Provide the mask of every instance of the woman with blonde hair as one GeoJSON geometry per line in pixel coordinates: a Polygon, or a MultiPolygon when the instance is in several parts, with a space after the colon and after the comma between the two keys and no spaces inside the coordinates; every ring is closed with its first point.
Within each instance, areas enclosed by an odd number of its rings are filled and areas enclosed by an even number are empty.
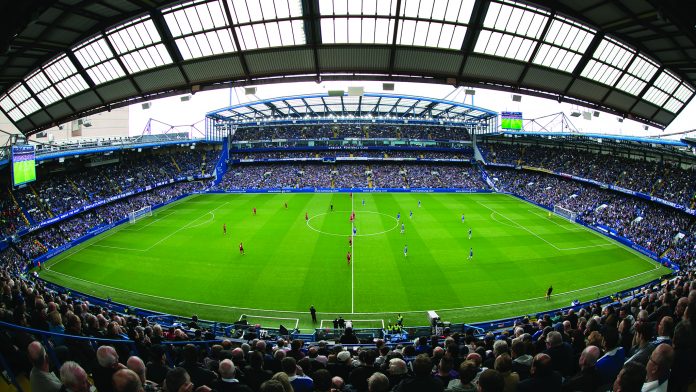
{"type": "Polygon", "coordinates": [[[279,381],[283,386],[285,392],[294,392],[294,390],[286,373],[282,372],[279,372],[274,375],[273,375],[271,379],[279,381]]]}

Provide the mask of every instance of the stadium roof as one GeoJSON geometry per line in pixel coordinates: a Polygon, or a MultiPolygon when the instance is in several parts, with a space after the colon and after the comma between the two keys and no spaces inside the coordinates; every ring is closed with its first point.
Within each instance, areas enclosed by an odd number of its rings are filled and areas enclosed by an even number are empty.
{"type": "Polygon", "coordinates": [[[339,119],[364,118],[380,119],[388,118],[396,122],[415,120],[426,120],[434,123],[487,124],[488,119],[497,119],[497,113],[483,108],[456,102],[423,97],[370,93],[359,96],[330,96],[326,94],[305,95],[275,98],[240,104],[216,110],[207,114],[208,118],[234,122],[239,124],[264,122],[276,120],[280,121],[309,119],[307,120],[323,119],[330,121],[339,119]]]}
{"type": "Polygon", "coordinates": [[[0,12],[0,108],[23,133],[30,134],[83,115],[164,96],[231,86],[309,80],[399,80],[486,87],[551,98],[608,111],[660,127],[669,124],[693,97],[696,78],[696,3],[676,0],[536,0],[522,3],[508,0],[119,0],[26,0],[5,2],[0,12]]]}

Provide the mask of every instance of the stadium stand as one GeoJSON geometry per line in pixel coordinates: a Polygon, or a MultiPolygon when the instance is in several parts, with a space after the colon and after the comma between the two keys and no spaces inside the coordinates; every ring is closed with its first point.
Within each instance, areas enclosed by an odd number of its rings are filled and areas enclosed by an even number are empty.
{"type": "MultiPolygon", "coordinates": [[[[480,386],[488,378],[501,375],[513,390],[523,390],[539,383],[553,386],[551,390],[576,390],[578,384],[607,389],[634,363],[657,362],[670,389],[683,390],[694,381],[694,325],[696,314],[696,281],[693,276],[696,240],[693,217],[678,210],[610,190],[549,174],[518,169],[487,167],[487,173],[499,191],[509,192],[546,207],[557,205],[578,212],[578,220],[590,225],[603,225],[657,253],[666,254],[682,268],[671,280],[655,283],[633,290],[628,298],[612,300],[609,305],[593,302],[568,310],[518,318],[512,326],[483,334],[471,328],[445,329],[442,336],[429,336],[426,331],[416,342],[389,343],[357,340],[362,344],[354,347],[324,342],[305,342],[297,335],[266,341],[252,336],[221,339],[209,325],[195,318],[183,323],[169,323],[131,314],[127,307],[115,313],[108,300],[95,304],[81,296],[49,285],[24,272],[28,261],[85,234],[89,230],[124,219],[124,212],[172,200],[208,186],[200,181],[175,183],[109,203],[24,236],[0,253],[2,296],[2,353],[12,374],[27,374],[61,367],[61,374],[83,368],[97,384],[105,356],[135,370],[147,363],[139,381],[156,390],[164,381],[175,382],[170,366],[187,373],[195,387],[205,385],[213,389],[230,380],[258,392],[274,372],[298,380],[290,368],[290,360],[302,369],[304,384],[329,385],[332,381],[354,391],[367,390],[368,386],[384,383],[386,390],[406,390],[412,383],[426,383],[436,390],[461,390],[478,377],[480,386]],[[37,353],[38,342],[51,354],[43,362],[27,360],[37,353]],[[673,239],[676,231],[689,234],[676,243],[673,239]],[[113,349],[96,350],[88,342],[113,349]]],[[[483,190],[487,187],[476,164],[412,163],[375,162],[318,164],[261,163],[231,164],[218,189],[290,187],[452,187],[483,190]]],[[[165,163],[173,159],[185,175],[200,171],[203,163],[213,161],[212,152],[190,153],[171,150],[171,154],[152,155],[148,161],[170,169],[144,176],[144,185],[176,171],[165,163]]],[[[61,190],[53,190],[51,180],[36,184],[52,207],[51,197],[61,197],[61,190]]],[[[275,159],[289,157],[282,152],[252,153],[253,159],[275,159]]],[[[108,175],[127,179],[127,174],[95,168],[93,178],[108,175]]],[[[18,206],[6,201],[5,214],[18,222],[18,206]]],[[[496,160],[508,154],[510,161],[520,161],[513,153],[501,148],[496,160]]],[[[96,180],[86,189],[110,189],[96,180]]],[[[4,230],[9,233],[18,223],[6,223],[4,230]]],[[[412,153],[401,151],[394,155],[407,158],[412,153]]],[[[67,388],[70,377],[60,378],[67,388]]],[[[123,166],[125,172],[138,168],[123,166]]],[[[114,194],[92,192],[104,196],[114,194]]]]}
{"type": "Polygon", "coordinates": [[[629,158],[607,153],[602,154],[581,150],[582,146],[575,146],[570,142],[561,147],[555,147],[521,144],[488,143],[481,149],[486,159],[494,163],[502,163],[535,167],[575,175],[651,195],[657,196],[688,207],[692,207],[696,197],[696,172],[694,168],[684,169],[672,163],[654,161],[660,157],[652,157],[653,161],[647,161],[641,154],[637,157],[629,158]]]}

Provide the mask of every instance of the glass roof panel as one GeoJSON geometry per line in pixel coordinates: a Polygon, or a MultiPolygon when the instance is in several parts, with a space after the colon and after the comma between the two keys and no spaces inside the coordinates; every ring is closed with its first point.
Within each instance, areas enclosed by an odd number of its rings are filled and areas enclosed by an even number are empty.
{"type": "Polygon", "coordinates": [[[657,65],[655,63],[641,55],[638,55],[631,64],[628,69],[628,73],[644,81],[649,81],[653,76],[658,69],[657,65]]]}
{"type": "Polygon", "coordinates": [[[88,85],[81,75],[76,74],[56,83],[56,87],[64,97],[70,96],[76,93],[87,89],[88,85]]]}
{"type": "Polygon", "coordinates": [[[670,94],[676,89],[679,84],[678,79],[674,76],[667,70],[663,70],[663,72],[658,77],[653,85],[655,86],[669,94],[670,94]]]}
{"type": "Polygon", "coordinates": [[[484,27],[516,34],[538,39],[544,27],[547,22],[549,13],[541,9],[510,1],[503,3],[494,1],[489,4],[486,16],[484,20],[484,27]]]}
{"type": "Polygon", "coordinates": [[[40,70],[38,70],[28,77],[25,81],[31,90],[36,93],[50,87],[51,85],[50,81],[46,77],[40,70]]]}
{"type": "MultiPolygon", "coordinates": [[[[175,7],[163,10],[163,13],[166,23],[174,38],[189,34],[211,29],[222,28],[228,26],[228,22],[224,8],[220,0],[216,0],[185,7],[175,7]]],[[[151,38],[153,42],[158,42],[162,40],[157,34],[157,39],[151,38]]],[[[184,3],[189,6],[192,3],[184,3]]],[[[150,26],[146,29],[150,31],[150,26]]]]}
{"type": "Polygon", "coordinates": [[[37,111],[41,108],[34,98],[30,98],[23,103],[19,105],[20,109],[27,115],[28,115],[37,111]]]}
{"type": "Polygon", "coordinates": [[[118,53],[123,53],[159,42],[161,42],[161,38],[154,24],[151,19],[148,18],[138,23],[132,25],[125,28],[118,28],[112,29],[107,32],[107,36],[118,53]]]}
{"type": "Polygon", "coordinates": [[[101,36],[77,47],[74,53],[78,60],[84,68],[88,68],[103,61],[114,58],[114,55],[104,38],[101,36]]]}
{"type": "Polygon", "coordinates": [[[681,101],[684,102],[688,101],[690,97],[694,94],[694,90],[688,86],[683,83],[682,84],[677,90],[674,94],[674,98],[675,97],[681,101]]]}
{"type": "Polygon", "coordinates": [[[7,94],[6,94],[1,97],[0,98],[0,107],[4,110],[2,111],[8,112],[13,109],[15,105],[12,101],[7,94]]]}
{"type": "Polygon", "coordinates": [[[624,69],[635,53],[635,51],[629,49],[624,45],[606,36],[602,41],[593,55],[594,58],[620,69],[624,69]]]}
{"type": "Polygon", "coordinates": [[[681,109],[684,104],[678,100],[674,98],[670,98],[668,102],[664,105],[664,109],[665,109],[673,113],[675,113],[681,109]]]}
{"type": "Polygon", "coordinates": [[[22,113],[19,108],[15,108],[15,109],[8,112],[8,117],[14,121],[17,121],[24,117],[26,117],[22,113]]]}
{"type": "Polygon", "coordinates": [[[632,95],[637,95],[640,93],[647,83],[627,73],[621,77],[619,82],[616,86],[617,88],[622,90],[632,95]]]}
{"type": "Polygon", "coordinates": [[[50,87],[41,92],[37,93],[37,96],[44,106],[48,106],[58,101],[62,98],[54,88],[50,87]]]}
{"type": "Polygon", "coordinates": [[[120,65],[117,60],[113,59],[108,61],[104,62],[93,67],[87,68],[86,71],[95,84],[100,84],[125,76],[125,73],[120,65]]]}
{"type": "Polygon", "coordinates": [[[372,104],[367,104],[363,103],[361,106],[361,110],[363,113],[366,112],[370,112],[374,109],[376,105],[371,103],[372,104]]]}
{"type": "Polygon", "coordinates": [[[11,90],[10,89],[9,95],[14,102],[17,103],[23,102],[30,98],[30,96],[31,96],[29,92],[22,84],[17,84],[16,87],[11,90]]]}
{"type": "Polygon", "coordinates": [[[541,44],[537,53],[533,61],[535,63],[566,72],[572,72],[577,64],[581,60],[581,55],[558,47],[545,44],[541,44]]]}
{"type": "Polygon", "coordinates": [[[148,69],[171,63],[172,61],[170,55],[162,43],[157,45],[146,48],[124,55],[121,57],[129,73],[136,73],[148,69]]]}
{"type": "Polygon", "coordinates": [[[642,98],[658,106],[662,106],[669,97],[670,96],[658,88],[651,86],[642,98]]]}
{"type": "Polygon", "coordinates": [[[581,73],[581,76],[588,78],[607,85],[613,85],[621,74],[621,71],[614,67],[605,64],[595,60],[590,60],[581,73]]]}

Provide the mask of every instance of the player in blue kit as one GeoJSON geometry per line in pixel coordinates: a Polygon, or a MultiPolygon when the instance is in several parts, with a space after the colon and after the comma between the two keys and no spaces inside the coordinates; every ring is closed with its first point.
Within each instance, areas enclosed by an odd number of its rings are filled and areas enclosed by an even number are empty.
{"type": "Polygon", "coordinates": [[[404,257],[407,257],[408,252],[408,248],[406,244],[404,247],[403,253],[404,251],[404,257]]]}
{"type": "Polygon", "coordinates": [[[473,258],[474,253],[473,252],[473,248],[470,248],[470,252],[469,255],[468,260],[472,260],[473,258]]]}

